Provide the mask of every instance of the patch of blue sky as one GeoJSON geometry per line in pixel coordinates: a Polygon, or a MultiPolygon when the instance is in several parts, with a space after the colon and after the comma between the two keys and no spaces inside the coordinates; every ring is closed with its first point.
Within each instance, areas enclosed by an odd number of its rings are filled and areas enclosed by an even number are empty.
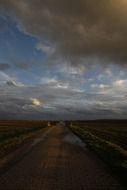
{"type": "Polygon", "coordinates": [[[38,39],[20,31],[17,26],[16,22],[11,18],[7,16],[6,17],[0,16],[0,61],[11,64],[13,64],[13,62],[19,62],[17,61],[24,62],[26,61],[31,62],[36,62],[41,60],[46,57],[45,53],[42,52],[37,50],[36,47],[37,42],[38,44],[38,39]]]}

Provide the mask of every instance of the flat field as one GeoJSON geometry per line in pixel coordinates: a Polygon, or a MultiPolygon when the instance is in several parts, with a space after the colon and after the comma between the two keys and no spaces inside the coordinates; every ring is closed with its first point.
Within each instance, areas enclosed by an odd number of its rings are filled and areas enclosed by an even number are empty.
{"type": "Polygon", "coordinates": [[[76,134],[87,144],[89,148],[99,155],[99,157],[107,163],[108,163],[111,168],[116,171],[123,177],[123,173],[125,178],[127,177],[127,121],[111,120],[106,121],[101,120],[99,121],[82,121],[71,122],[69,128],[76,134]]]}
{"type": "Polygon", "coordinates": [[[29,139],[34,135],[38,133],[39,131],[44,129],[47,125],[47,122],[43,121],[7,121],[3,120],[5,121],[0,121],[0,157],[2,157],[4,156],[10,152],[14,149],[18,147],[21,144],[25,142],[29,139]]]}
{"type": "Polygon", "coordinates": [[[84,129],[84,130],[89,132],[96,136],[108,141],[109,141],[118,145],[126,149],[127,149],[127,121],[91,121],[89,122],[74,122],[73,124],[84,129]]]}

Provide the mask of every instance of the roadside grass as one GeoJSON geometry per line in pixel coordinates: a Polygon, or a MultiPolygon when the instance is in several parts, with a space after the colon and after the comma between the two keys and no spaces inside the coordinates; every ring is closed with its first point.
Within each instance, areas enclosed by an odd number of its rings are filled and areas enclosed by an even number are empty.
{"type": "Polygon", "coordinates": [[[84,129],[84,130],[89,132],[98,137],[99,137],[104,140],[112,142],[114,144],[116,144],[123,148],[127,150],[127,121],[116,121],[118,120],[112,121],[103,121],[99,120],[101,121],[91,121],[77,122],[73,122],[73,125],[75,125],[84,129]]]}
{"type": "Polygon", "coordinates": [[[13,150],[17,148],[22,144],[26,142],[36,135],[40,133],[41,131],[45,130],[46,126],[46,122],[37,122],[19,121],[12,122],[14,121],[12,121],[5,124],[5,122],[0,122],[0,158],[4,156],[13,150]]]}
{"type": "Polygon", "coordinates": [[[97,153],[100,158],[107,163],[110,167],[111,168],[122,178],[123,178],[124,182],[126,182],[127,176],[127,151],[123,148],[116,144],[101,138],[93,134],[84,128],[82,127],[76,126],[72,124],[72,125],[69,126],[70,129],[86,143],[88,147],[96,153],[97,153]]]}

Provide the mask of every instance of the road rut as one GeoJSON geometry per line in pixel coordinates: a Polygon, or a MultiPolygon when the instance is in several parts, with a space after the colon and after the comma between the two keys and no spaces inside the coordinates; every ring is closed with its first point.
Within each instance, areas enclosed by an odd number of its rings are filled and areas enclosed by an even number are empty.
{"type": "Polygon", "coordinates": [[[43,141],[38,144],[21,160],[14,165],[0,177],[0,190],[120,190],[122,189],[117,179],[113,177],[102,162],[86,148],[80,140],[65,127],[61,125],[56,125],[48,134],[43,141]]]}

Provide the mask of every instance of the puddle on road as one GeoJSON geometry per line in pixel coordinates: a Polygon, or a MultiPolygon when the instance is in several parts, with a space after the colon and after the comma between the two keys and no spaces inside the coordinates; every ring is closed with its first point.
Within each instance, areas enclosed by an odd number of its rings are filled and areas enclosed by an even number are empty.
{"type": "Polygon", "coordinates": [[[38,138],[34,139],[33,144],[32,142],[32,146],[34,146],[38,144],[39,143],[44,140],[43,136],[42,138],[38,138]]]}
{"type": "Polygon", "coordinates": [[[51,128],[45,132],[42,136],[34,139],[32,145],[32,147],[35,146],[41,142],[44,141],[47,136],[53,129],[53,127],[51,128]]]}
{"type": "Polygon", "coordinates": [[[78,146],[82,147],[86,147],[86,144],[82,142],[82,140],[78,137],[73,134],[67,134],[66,136],[65,134],[64,140],[63,138],[64,142],[78,146]]]}

